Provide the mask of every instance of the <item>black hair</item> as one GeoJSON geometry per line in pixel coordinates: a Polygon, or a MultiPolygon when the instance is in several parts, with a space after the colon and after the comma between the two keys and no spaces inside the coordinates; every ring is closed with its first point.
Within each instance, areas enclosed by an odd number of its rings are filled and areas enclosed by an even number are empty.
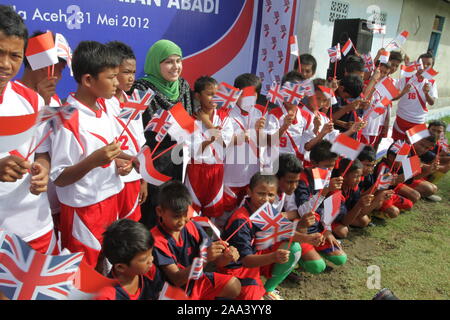
{"type": "Polygon", "coordinates": [[[312,162],[316,163],[333,159],[335,159],[339,156],[337,154],[331,151],[332,144],[328,141],[326,140],[322,140],[314,146],[313,147],[310,152],[310,158],[312,162]]]}
{"type": "Polygon", "coordinates": [[[112,223],[103,234],[103,242],[102,249],[106,257],[112,265],[120,263],[129,264],[137,254],[144,252],[153,248],[154,240],[150,232],[142,223],[127,219],[121,219],[112,223]]]}
{"type": "MultiPolygon", "coordinates": [[[[317,62],[314,56],[310,54],[306,53],[301,55],[300,56],[300,63],[303,65],[312,65],[312,70],[314,74],[315,74],[317,67],[317,62]]],[[[296,72],[299,68],[298,63],[298,59],[296,59],[294,63],[294,69],[296,72]]]]}
{"type": "Polygon", "coordinates": [[[354,72],[364,72],[364,69],[365,65],[364,61],[361,57],[353,55],[350,56],[349,55],[345,61],[345,65],[344,68],[345,72],[350,73],[350,74],[354,72]]]}
{"type": "Polygon", "coordinates": [[[429,58],[433,60],[432,66],[434,66],[435,60],[433,55],[431,54],[433,53],[428,52],[426,53],[421,54],[417,60],[419,61],[420,60],[423,58],[429,58]]]}
{"type": "Polygon", "coordinates": [[[368,161],[372,162],[376,160],[376,153],[375,149],[371,146],[370,145],[366,145],[362,150],[358,156],[358,160],[363,161],[368,161]]]}
{"type": "Polygon", "coordinates": [[[294,71],[290,71],[283,76],[282,78],[281,85],[283,85],[287,82],[295,83],[297,82],[304,81],[305,79],[302,74],[297,71],[293,70],[294,71]]]}
{"type": "Polygon", "coordinates": [[[395,60],[400,62],[400,64],[404,60],[401,52],[397,51],[392,51],[390,52],[389,61],[395,60]]]}
{"type": "Polygon", "coordinates": [[[441,126],[445,128],[444,129],[446,128],[446,123],[444,121],[440,120],[435,120],[431,121],[428,125],[428,129],[429,128],[433,126],[437,126],[437,127],[441,126]]]}
{"type": "Polygon", "coordinates": [[[257,172],[258,173],[254,174],[250,180],[249,185],[250,190],[253,190],[258,184],[263,183],[272,184],[278,186],[278,180],[276,176],[274,175],[268,175],[257,172]]]}
{"type": "Polygon", "coordinates": [[[347,75],[341,79],[340,84],[344,89],[344,91],[348,93],[351,97],[352,98],[358,98],[363,90],[363,82],[361,78],[355,75],[347,75]]]}
{"type": "Polygon", "coordinates": [[[194,92],[196,93],[200,93],[204,90],[205,90],[207,86],[212,85],[216,85],[218,84],[216,80],[213,78],[209,76],[202,76],[196,80],[194,84],[194,92]]]}
{"type": "Polygon", "coordinates": [[[278,162],[279,160],[278,170],[276,174],[277,178],[281,178],[284,176],[289,173],[299,174],[303,171],[303,167],[301,162],[295,155],[286,153],[284,153],[279,155],[278,162]]]}
{"type": "Polygon", "coordinates": [[[319,87],[319,86],[323,86],[326,87],[327,85],[327,83],[325,79],[319,78],[317,78],[313,80],[313,84],[315,89],[315,91],[319,91],[323,92],[322,91],[319,87]]]}
{"type": "MultiPolygon", "coordinates": [[[[34,31],[32,35],[28,38],[30,39],[36,37],[45,33],[47,33],[46,32],[39,30],[35,31],[34,31]]],[[[24,67],[27,69],[31,69],[31,65],[29,63],[27,58],[25,56],[25,59],[23,61],[24,67]]],[[[62,58],[58,57],[59,62],[63,62],[66,63],[66,60],[62,58]]],[[[55,34],[53,32],[52,34],[53,38],[55,38],[55,34]]]]}
{"type": "Polygon", "coordinates": [[[350,165],[350,166],[346,173],[347,174],[359,169],[363,169],[363,165],[360,160],[356,159],[353,161],[347,158],[340,160],[339,164],[339,168],[337,169],[337,173],[340,175],[342,175],[349,165],[350,165]]]}
{"type": "Polygon", "coordinates": [[[132,59],[130,60],[136,60],[135,54],[134,53],[131,47],[124,43],[119,41],[113,41],[106,43],[106,45],[114,50],[119,56],[122,64],[124,60],[132,59]]]}
{"type": "Polygon", "coordinates": [[[10,37],[14,36],[20,38],[24,41],[24,49],[26,48],[28,37],[28,30],[21,16],[15,12],[11,6],[4,5],[0,5],[0,31],[4,33],[6,36],[10,37]]]}
{"type": "Polygon", "coordinates": [[[438,139],[437,138],[435,135],[431,135],[423,139],[434,144],[436,143],[438,139]]]}
{"type": "Polygon", "coordinates": [[[240,75],[234,80],[234,87],[241,89],[246,88],[244,87],[254,86],[257,93],[259,95],[261,90],[262,84],[261,79],[257,76],[253,74],[249,73],[245,73],[240,75]]]}
{"type": "Polygon", "coordinates": [[[96,41],[81,41],[78,45],[73,54],[72,61],[72,67],[74,78],[79,84],[83,75],[88,74],[94,77],[97,77],[99,73],[108,68],[113,68],[118,67],[121,63],[119,56],[115,53],[113,49],[96,41]]]}
{"type": "Polygon", "coordinates": [[[189,207],[192,203],[192,198],[187,188],[184,184],[176,180],[172,180],[165,183],[159,187],[158,200],[158,204],[162,209],[166,209],[171,210],[174,212],[179,213],[187,211],[189,207]]]}

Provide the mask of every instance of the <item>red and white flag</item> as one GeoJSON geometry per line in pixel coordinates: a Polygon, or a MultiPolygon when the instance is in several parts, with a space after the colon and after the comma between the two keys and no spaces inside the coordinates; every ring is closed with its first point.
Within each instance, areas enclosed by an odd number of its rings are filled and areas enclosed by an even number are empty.
{"type": "Polygon", "coordinates": [[[180,102],[176,104],[168,111],[171,116],[170,121],[172,125],[168,128],[168,132],[171,137],[177,141],[177,143],[182,143],[183,141],[190,140],[191,135],[195,133],[198,128],[195,123],[195,119],[189,115],[183,106],[184,105],[180,102]]]}
{"type": "Polygon", "coordinates": [[[290,54],[298,56],[300,55],[299,52],[299,48],[297,38],[297,36],[295,35],[291,36],[290,36],[289,40],[290,50],[290,54]]]}
{"type": "Polygon", "coordinates": [[[191,300],[181,288],[170,285],[167,281],[165,283],[159,295],[158,301],[159,300],[191,300]]]}
{"type": "Polygon", "coordinates": [[[241,108],[246,109],[248,109],[252,107],[256,104],[257,96],[256,90],[254,86],[249,86],[244,88],[243,88],[241,96],[241,108]]]}
{"type": "Polygon", "coordinates": [[[369,29],[372,30],[373,34],[386,34],[386,25],[376,24],[368,24],[369,29]]]}
{"type": "Polygon", "coordinates": [[[330,99],[332,105],[336,104],[337,102],[334,91],[330,88],[323,86],[318,86],[323,93],[327,98],[328,99],[330,99]]]}
{"type": "Polygon", "coordinates": [[[242,91],[222,81],[219,85],[218,89],[212,101],[217,104],[218,108],[231,108],[236,105],[236,103],[240,96],[242,92],[242,91]]]}
{"type": "Polygon", "coordinates": [[[349,38],[345,44],[342,48],[341,51],[344,56],[346,56],[350,51],[353,47],[353,44],[350,38],[349,38]]]}
{"type": "Polygon", "coordinates": [[[384,50],[382,51],[381,51],[379,59],[380,63],[388,64],[387,63],[389,62],[390,52],[385,50],[384,50]]]}
{"type": "Polygon", "coordinates": [[[72,51],[70,47],[68,42],[62,34],[56,32],[55,37],[55,45],[57,50],[57,54],[59,58],[61,58],[65,60],[70,71],[71,76],[73,76],[72,65],[72,51]]]}
{"type": "Polygon", "coordinates": [[[382,97],[386,97],[390,100],[392,100],[399,95],[400,91],[398,89],[395,85],[393,79],[389,77],[385,77],[385,79],[377,84],[375,88],[382,97]]]}
{"type": "Polygon", "coordinates": [[[401,65],[401,70],[400,75],[402,78],[405,77],[409,78],[415,75],[417,71],[416,66],[414,65],[407,66],[401,65]]]}
{"type": "Polygon", "coordinates": [[[153,161],[151,157],[151,153],[150,149],[146,144],[141,150],[138,154],[137,158],[139,162],[139,170],[142,177],[145,181],[149,183],[154,185],[159,186],[168,181],[172,179],[172,178],[165,175],[157,171],[154,166],[153,161]]]}
{"type": "Polygon", "coordinates": [[[331,171],[326,169],[318,168],[313,168],[312,171],[313,176],[314,180],[314,190],[320,190],[326,188],[329,184],[331,176],[331,171]]]}
{"type": "Polygon", "coordinates": [[[31,139],[35,133],[36,127],[35,125],[38,119],[38,113],[34,113],[32,114],[16,116],[4,116],[0,117],[0,152],[8,152],[17,148],[31,139]]]}
{"type": "Polygon", "coordinates": [[[408,130],[406,132],[411,144],[413,144],[421,140],[430,136],[430,133],[426,125],[427,124],[419,124],[408,130]]]}
{"type": "Polygon", "coordinates": [[[403,159],[402,163],[404,178],[405,181],[421,173],[422,171],[421,166],[421,162],[419,156],[415,155],[409,158],[403,159]]]}
{"type": "Polygon", "coordinates": [[[426,69],[422,74],[423,77],[429,80],[431,80],[438,74],[440,73],[436,71],[431,67],[430,67],[426,69]]]}
{"type": "Polygon", "coordinates": [[[283,104],[284,98],[282,91],[281,85],[275,81],[274,81],[271,86],[268,92],[267,97],[271,103],[278,104],[276,105],[281,106],[283,104]]]}
{"type": "Polygon", "coordinates": [[[211,228],[218,240],[219,239],[221,238],[221,234],[220,230],[216,227],[208,217],[204,216],[195,215],[190,219],[193,221],[194,221],[201,226],[205,228],[211,228]]]}
{"type": "Polygon", "coordinates": [[[195,257],[197,258],[194,258],[188,278],[188,280],[199,280],[203,273],[203,266],[204,262],[203,258],[199,257],[195,257]]]}
{"type": "Polygon", "coordinates": [[[340,44],[338,43],[337,45],[332,47],[328,49],[328,54],[330,58],[330,62],[333,63],[342,59],[341,52],[340,44]]]}
{"type": "Polygon", "coordinates": [[[33,70],[35,70],[50,66],[58,63],[58,57],[57,50],[53,36],[51,32],[47,32],[45,33],[29,39],[25,54],[28,62],[33,70]]]}
{"type": "Polygon", "coordinates": [[[361,143],[344,134],[340,134],[336,139],[333,145],[332,146],[331,151],[351,160],[355,160],[364,147],[364,144],[361,143]]]}
{"type": "Polygon", "coordinates": [[[341,191],[336,191],[338,192],[335,192],[324,200],[324,207],[322,219],[324,225],[330,227],[333,222],[338,215],[340,211],[340,208],[342,200],[342,195],[341,191]]]}
{"type": "Polygon", "coordinates": [[[395,161],[397,162],[401,162],[406,159],[407,159],[410,153],[411,147],[411,145],[407,143],[403,143],[396,155],[395,161]]]}
{"type": "Polygon", "coordinates": [[[401,48],[406,41],[409,35],[409,32],[405,30],[404,30],[394,39],[387,45],[385,49],[389,51],[390,51],[401,48]]]}

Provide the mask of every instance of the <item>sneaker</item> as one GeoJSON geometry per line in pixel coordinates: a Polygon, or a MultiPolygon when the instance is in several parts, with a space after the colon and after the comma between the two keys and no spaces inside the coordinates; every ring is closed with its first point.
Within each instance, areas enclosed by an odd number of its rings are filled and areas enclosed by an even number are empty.
{"type": "Polygon", "coordinates": [[[432,202],[438,202],[442,201],[442,198],[440,196],[434,195],[432,195],[426,198],[426,199],[432,202]]]}
{"type": "Polygon", "coordinates": [[[279,293],[279,291],[278,290],[274,290],[270,292],[265,292],[267,293],[263,296],[264,300],[284,300],[279,293]]]}
{"type": "Polygon", "coordinates": [[[297,271],[294,270],[290,272],[286,278],[287,280],[292,282],[296,284],[300,284],[302,278],[301,277],[297,271]]]}

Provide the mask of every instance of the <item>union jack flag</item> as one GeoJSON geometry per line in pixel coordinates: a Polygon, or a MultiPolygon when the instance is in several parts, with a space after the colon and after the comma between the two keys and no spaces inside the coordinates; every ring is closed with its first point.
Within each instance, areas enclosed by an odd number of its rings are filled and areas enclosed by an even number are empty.
{"type": "Polygon", "coordinates": [[[119,118],[131,120],[139,120],[141,114],[146,110],[152,99],[155,93],[150,89],[146,91],[142,91],[135,89],[132,94],[124,104],[121,111],[118,116],[119,118]]]}
{"type": "Polygon", "coordinates": [[[217,92],[213,98],[213,102],[217,104],[219,108],[231,108],[236,105],[236,103],[242,92],[242,91],[224,82],[223,82],[219,84],[219,87],[217,92]]]}
{"type": "Polygon", "coordinates": [[[208,244],[208,240],[206,237],[202,242],[200,246],[200,258],[202,259],[203,263],[207,263],[207,256],[208,244]]]}
{"type": "Polygon", "coordinates": [[[29,245],[14,234],[0,229],[0,291],[10,299],[15,300],[59,300],[66,299],[73,287],[76,272],[83,257],[83,253],[56,256],[44,255],[32,249],[29,245]]]}
{"type": "Polygon", "coordinates": [[[312,80],[308,79],[309,80],[303,80],[305,81],[301,82],[302,89],[305,95],[308,96],[314,96],[315,94],[314,84],[313,84],[312,80]]]}
{"type": "Polygon", "coordinates": [[[71,76],[73,76],[72,65],[72,51],[67,41],[63,35],[59,33],[55,33],[55,46],[57,50],[57,56],[60,58],[64,59],[67,63],[67,65],[69,68],[71,76]]]}
{"type": "Polygon", "coordinates": [[[371,72],[375,70],[374,63],[372,58],[370,54],[371,53],[366,53],[368,54],[363,54],[361,55],[364,61],[364,71],[367,72],[371,72]]]}
{"type": "Polygon", "coordinates": [[[328,49],[328,54],[330,58],[331,63],[335,63],[337,61],[342,59],[341,52],[340,44],[338,43],[337,45],[328,49]]]}
{"type": "Polygon", "coordinates": [[[283,85],[282,90],[282,92],[284,99],[285,102],[292,104],[298,105],[304,97],[304,89],[301,84],[302,83],[295,83],[287,82],[283,85]]]}
{"type": "Polygon", "coordinates": [[[291,225],[292,222],[286,218],[279,212],[268,202],[267,202],[256,211],[250,217],[251,222],[257,226],[261,231],[266,231],[277,232],[281,227],[291,225]]]}
{"type": "Polygon", "coordinates": [[[197,280],[202,276],[203,272],[203,267],[204,261],[201,257],[198,257],[194,258],[188,278],[188,280],[197,280]]]}
{"type": "Polygon", "coordinates": [[[281,85],[278,83],[274,81],[268,91],[267,97],[271,103],[272,103],[276,104],[280,106],[283,104],[284,98],[282,91],[281,85]]]}
{"type": "Polygon", "coordinates": [[[76,110],[76,108],[69,104],[64,104],[66,105],[56,107],[50,106],[45,106],[41,109],[39,113],[38,124],[44,123],[45,122],[49,122],[52,129],[54,131],[60,127],[63,123],[71,118],[73,114],[76,110]]]}
{"type": "Polygon", "coordinates": [[[172,124],[171,119],[173,118],[172,117],[169,112],[163,109],[162,109],[155,113],[154,115],[147,125],[144,131],[146,131],[150,130],[158,134],[156,135],[155,139],[159,142],[162,141],[167,134],[169,128],[172,124]]]}
{"type": "Polygon", "coordinates": [[[290,224],[281,226],[280,228],[275,231],[260,231],[256,233],[256,237],[254,242],[256,250],[263,250],[268,248],[279,242],[283,241],[288,240],[294,235],[298,221],[294,222],[290,222],[290,224]]]}
{"type": "Polygon", "coordinates": [[[377,190],[385,190],[389,188],[393,179],[392,175],[389,174],[390,168],[384,164],[380,165],[379,174],[377,190]]]}

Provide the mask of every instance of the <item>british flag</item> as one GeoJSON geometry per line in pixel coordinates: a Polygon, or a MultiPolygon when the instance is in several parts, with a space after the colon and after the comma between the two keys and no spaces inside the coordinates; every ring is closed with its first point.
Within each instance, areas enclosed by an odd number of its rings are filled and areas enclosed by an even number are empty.
{"type": "Polygon", "coordinates": [[[139,120],[141,114],[146,110],[152,99],[154,95],[153,90],[149,89],[147,91],[143,91],[135,89],[132,94],[124,104],[118,116],[119,118],[131,120],[139,120]]]}
{"type": "Polygon", "coordinates": [[[76,272],[83,257],[83,253],[56,256],[44,255],[32,249],[29,245],[14,234],[0,229],[0,291],[10,299],[15,300],[61,300],[66,299],[73,287],[76,272]]]}
{"type": "Polygon", "coordinates": [[[162,109],[155,113],[154,115],[147,125],[144,131],[146,131],[150,130],[156,133],[157,134],[155,138],[158,142],[162,141],[167,134],[169,128],[172,124],[171,119],[172,117],[169,112],[163,109],[162,109]]]}
{"type": "Polygon", "coordinates": [[[294,235],[296,228],[296,223],[290,222],[289,224],[281,226],[280,228],[274,231],[262,231],[256,232],[256,237],[254,242],[256,250],[263,250],[269,248],[275,244],[279,242],[289,240],[294,235]]]}
{"type": "Polygon", "coordinates": [[[337,61],[342,59],[341,52],[340,44],[338,43],[337,45],[332,47],[328,49],[328,54],[330,58],[331,63],[335,63],[337,61]]]}
{"type": "Polygon", "coordinates": [[[199,280],[203,273],[203,267],[204,261],[201,257],[198,257],[194,258],[188,278],[188,280],[199,280]]]}
{"type": "Polygon", "coordinates": [[[240,96],[242,92],[242,91],[222,81],[219,85],[218,90],[214,97],[213,98],[213,102],[217,104],[219,108],[231,108],[236,105],[236,103],[240,96]]]}
{"type": "Polygon", "coordinates": [[[389,174],[390,170],[390,169],[387,165],[383,164],[380,166],[379,173],[377,190],[387,190],[390,186],[392,182],[393,178],[391,174],[389,174]]]}
{"type": "Polygon", "coordinates": [[[280,106],[283,104],[284,98],[281,87],[281,85],[275,81],[274,81],[268,91],[267,97],[271,103],[272,103],[276,104],[280,106]]]}
{"type": "Polygon", "coordinates": [[[284,99],[285,102],[292,104],[298,105],[304,97],[304,89],[301,84],[302,83],[295,83],[287,82],[283,85],[282,90],[282,92],[284,99]]]}
{"type": "Polygon", "coordinates": [[[200,250],[199,257],[202,259],[203,263],[207,263],[207,256],[208,244],[208,240],[206,237],[202,242],[200,246],[200,250]]]}
{"type": "Polygon", "coordinates": [[[76,108],[69,104],[64,104],[66,105],[56,107],[50,106],[45,106],[40,110],[38,120],[38,125],[45,122],[49,122],[51,129],[54,131],[62,125],[64,121],[69,121],[76,109],[76,108]]]}
{"type": "Polygon", "coordinates": [[[69,68],[71,76],[73,76],[72,65],[72,51],[67,41],[63,35],[59,33],[55,33],[55,46],[57,50],[57,56],[60,58],[64,59],[67,63],[67,65],[69,68]]]}
{"type": "Polygon", "coordinates": [[[364,71],[367,72],[371,72],[375,70],[375,68],[373,60],[370,53],[366,53],[368,54],[363,54],[361,55],[364,61],[364,71]]]}
{"type": "Polygon", "coordinates": [[[286,226],[291,225],[292,222],[286,218],[279,212],[268,202],[267,202],[258,209],[258,210],[253,213],[250,217],[251,222],[255,225],[262,231],[266,231],[277,232],[281,228],[286,226]]]}

